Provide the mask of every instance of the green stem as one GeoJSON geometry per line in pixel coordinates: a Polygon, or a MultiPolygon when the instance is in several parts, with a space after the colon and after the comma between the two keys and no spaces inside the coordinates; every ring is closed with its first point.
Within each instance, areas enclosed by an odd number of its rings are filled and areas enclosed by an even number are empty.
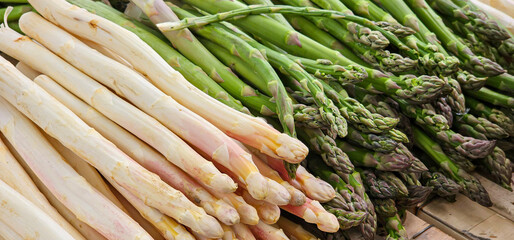
{"type": "MultiPolygon", "coordinates": [[[[29,5],[19,5],[17,6],[13,6],[13,8],[9,15],[7,17],[7,21],[17,21],[24,13],[32,11],[34,9],[29,5]]],[[[3,18],[6,12],[7,8],[1,8],[0,11],[0,16],[3,20],[3,18]]],[[[18,2],[21,3],[26,3],[27,1],[23,2],[18,2]]],[[[17,2],[12,2],[15,3],[17,2]]]]}

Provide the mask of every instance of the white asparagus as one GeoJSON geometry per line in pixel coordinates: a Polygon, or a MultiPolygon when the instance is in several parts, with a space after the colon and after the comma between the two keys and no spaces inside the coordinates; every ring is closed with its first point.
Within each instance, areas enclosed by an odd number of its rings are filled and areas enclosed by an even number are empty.
{"type": "Polygon", "coordinates": [[[268,184],[269,180],[262,176],[253,162],[250,154],[243,150],[229,137],[209,122],[181,105],[154,86],[143,77],[131,69],[105,56],[89,47],[73,36],[44,19],[35,13],[28,13],[23,15],[19,21],[21,29],[27,34],[76,67],[103,84],[115,90],[118,94],[129,100],[144,111],[154,117],[182,138],[207,154],[214,160],[231,170],[246,187],[253,196],[258,199],[264,199],[269,192],[286,191],[283,187],[277,184],[268,184]],[[100,64],[103,68],[97,68],[100,64]]]}
{"type": "Polygon", "coordinates": [[[0,221],[0,240],[18,240],[23,238],[12,229],[7,225],[0,221]]]}
{"type": "Polygon", "coordinates": [[[245,240],[255,240],[255,237],[247,225],[240,223],[232,226],[231,226],[233,229],[238,239],[245,240]]]}
{"type": "Polygon", "coordinates": [[[277,223],[278,226],[284,231],[286,235],[292,239],[299,240],[319,240],[319,239],[315,237],[315,236],[303,228],[301,225],[297,224],[290,220],[284,217],[280,217],[280,218],[277,223]]]}
{"type": "Polygon", "coordinates": [[[230,227],[226,225],[222,224],[222,228],[224,229],[224,236],[220,239],[225,240],[236,240],[238,239],[233,229],[230,227]]]}
{"type": "Polygon", "coordinates": [[[307,156],[308,148],[300,141],[276,130],[262,120],[237,111],[217,101],[195,87],[167,63],[149,46],[133,33],[105,19],[70,4],[63,0],[29,0],[33,7],[47,19],[76,35],[93,41],[111,50],[131,63],[134,68],[150,79],[159,88],[193,111],[202,116],[230,136],[244,143],[255,147],[267,154],[290,162],[297,163],[301,161],[307,156]]]}
{"type": "Polygon", "coordinates": [[[514,35],[514,2],[511,2],[511,4],[509,7],[497,8],[494,7],[489,4],[489,5],[478,0],[471,0],[474,4],[486,13],[493,19],[497,21],[503,25],[510,33],[514,35]]]}
{"type": "Polygon", "coordinates": [[[277,222],[280,216],[280,208],[276,205],[261,200],[257,200],[252,197],[247,191],[243,190],[241,195],[246,202],[251,205],[257,210],[260,220],[267,224],[273,224],[277,222]]]}
{"type": "Polygon", "coordinates": [[[34,70],[27,65],[22,62],[18,62],[16,65],[16,68],[26,76],[30,79],[34,79],[36,77],[42,73],[40,73],[34,70]]]}
{"type": "Polygon", "coordinates": [[[246,224],[250,225],[254,225],[258,223],[259,219],[259,217],[256,209],[245,201],[241,196],[237,195],[234,193],[229,193],[221,194],[223,193],[212,192],[212,194],[218,198],[223,200],[227,203],[228,203],[236,209],[239,214],[240,218],[240,222],[246,224]]]}
{"type": "Polygon", "coordinates": [[[24,239],[32,239],[73,240],[74,238],[62,228],[50,217],[32,203],[2,181],[0,179],[0,202],[2,203],[0,209],[0,221],[1,221],[24,239]]]}
{"type": "MultiPolygon", "coordinates": [[[[514,0],[472,0],[473,3],[482,10],[489,14],[492,14],[488,12],[487,11],[487,10],[483,8],[483,6],[476,3],[478,1],[498,10],[499,10],[513,18],[514,18],[514,0]]],[[[493,17],[496,15],[489,15],[493,17]]]]}
{"type": "MultiPolygon", "coordinates": [[[[0,129],[5,137],[21,156],[23,161],[32,169],[37,176],[63,204],[67,206],[78,218],[95,229],[108,239],[128,239],[140,237],[142,239],[151,239],[143,229],[122,211],[90,185],[87,181],[71,168],[46,139],[35,125],[5,100],[0,97],[0,129]]],[[[2,71],[4,65],[0,63],[0,71],[3,75],[6,71],[2,71]]]]}
{"type": "Polygon", "coordinates": [[[153,208],[148,206],[141,200],[119,185],[113,181],[109,181],[112,185],[146,220],[159,230],[163,237],[167,240],[194,240],[194,237],[181,225],[171,218],[163,214],[157,210],[153,208]]]}
{"type": "Polygon", "coordinates": [[[307,196],[312,199],[323,203],[331,200],[336,197],[335,189],[328,183],[316,177],[307,171],[303,166],[299,166],[296,173],[296,179],[301,186],[307,196]]]}
{"type": "Polygon", "coordinates": [[[84,239],[84,237],[58,213],[56,209],[50,204],[43,194],[39,191],[37,187],[26,172],[7,147],[0,138],[0,180],[3,181],[43,211],[55,221],[64,229],[77,240],[84,239]]]}
{"type": "MultiPolygon", "coordinates": [[[[49,134],[100,171],[116,181],[122,186],[141,199],[145,199],[146,203],[180,222],[205,235],[220,236],[223,232],[220,225],[214,218],[207,215],[204,210],[191,203],[182,193],[169,186],[156,175],[143,168],[114,145],[85,123],[68,109],[29,79],[24,76],[11,64],[4,59],[0,59],[0,94],[49,134]]],[[[34,44],[28,37],[20,37],[18,41],[34,44]]],[[[6,30],[1,28],[0,35],[6,30]]],[[[0,41],[1,46],[5,41],[0,41]]]]}
{"type": "Polygon", "coordinates": [[[276,240],[289,240],[289,239],[284,233],[282,229],[263,223],[265,222],[259,221],[258,225],[249,226],[250,229],[257,239],[276,240]]]}
{"type": "MultiPolygon", "coordinates": [[[[169,161],[173,161],[180,167],[193,175],[198,176],[198,180],[219,191],[227,192],[234,191],[236,187],[235,183],[227,176],[219,172],[212,163],[204,159],[190,147],[185,142],[155,119],[149,116],[131,104],[122,99],[105,87],[60,58],[47,49],[25,37],[25,41],[15,41],[23,36],[9,29],[1,29],[0,36],[1,41],[0,46],[2,50],[38,71],[51,77],[68,90],[120,125],[151,145],[165,155],[169,161]],[[41,57],[37,59],[33,57],[36,53],[41,57]]],[[[34,15],[28,14],[26,19],[34,15]]],[[[70,48],[73,46],[69,45],[63,48],[70,48]]]]}
{"type": "Polygon", "coordinates": [[[89,125],[96,129],[102,135],[112,142],[124,152],[139,163],[144,167],[160,176],[162,180],[183,193],[192,201],[204,208],[207,213],[218,218],[222,222],[229,225],[239,222],[239,215],[237,211],[224,201],[213,197],[210,193],[197,183],[187,174],[168,161],[160,154],[140,140],[73,95],[45,75],[41,75],[35,79],[36,83],[67,107],[89,125]]]}
{"type": "Polygon", "coordinates": [[[72,212],[62,203],[61,203],[36,175],[30,168],[20,155],[16,151],[12,145],[6,140],[0,132],[0,137],[5,141],[8,148],[18,162],[23,167],[25,171],[30,177],[37,187],[46,198],[65,219],[77,230],[87,239],[92,239],[105,240],[106,238],[104,237],[94,229],[87,224],[78,219],[73,212],[72,212]]]}

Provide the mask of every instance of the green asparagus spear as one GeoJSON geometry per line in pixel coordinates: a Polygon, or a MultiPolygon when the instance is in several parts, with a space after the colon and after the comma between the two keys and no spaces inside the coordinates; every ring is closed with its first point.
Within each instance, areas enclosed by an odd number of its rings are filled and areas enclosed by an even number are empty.
{"type": "Polygon", "coordinates": [[[480,100],[499,106],[512,109],[513,107],[514,109],[514,97],[509,96],[495,91],[491,89],[484,87],[477,91],[468,91],[470,90],[465,91],[466,94],[480,100]]]}
{"type": "Polygon", "coordinates": [[[392,139],[386,135],[377,135],[370,133],[364,133],[357,130],[351,127],[348,127],[348,136],[347,140],[353,143],[361,146],[372,151],[387,153],[392,151],[398,146],[398,142],[392,139]]]}
{"type": "Polygon", "coordinates": [[[378,170],[385,171],[402,171],[410,166],[411,163],[409,158],[407,156],[395,153],[387,153],[371,152],[363,148],[358,147],[341,140],[336,140],[337,146],[347,154],[352,162],[356,165],[365,167],[374,168],[378,170]]]}
{"type": "MultiPolygon", "coordinates": [[[[283,25],[293,29],[293,28],[287,20],[282,14],[269,14],[267,15],[283,25]]],[[[259,5],[257,4],[264,5],[272,6],[274,5],[272,1],[270,0],[243,0],[248,4],[259,5]]]]}
{"type": "Polygon", "coordinates": [[[480,117],[476,117],[470,114],[465,114],[458,117],[456,122],[459,124],[458,128],[463,127],[465,132],[466,126],[470,126],[473,129],[479,133],[483,134],[487,139],[499,139],[508,137],[509,135],[504,129],[497,125],[491,122],[487,119],[480,117]]]}
{"type": "Polygon", "coordinates": [[[480,160],[480,163],[488,170],[489,174],[487,174],[492,180],[512,192],[511,182],[512,184],[512,174],[513,170],[511,161],[507,158],[503,150],[497,147],[493,150],[493,153],[486,157],[480,160]]]}
{"type": "MultiPolygon", "coordinates": [[[[33,9],[30,5],[24,4],[25,5],[20,5],[14,6],[9,14],[6,19],[7,19],[8,22],[13,21],[17,21],[24,13],[32,11],[33,9]]],[[[0,15],[4,20],[4,16],[6,12],[7,8],[0,8],[0,15]]]]}
{"type": "Polygon", "coordinates": [[[422,174],[421,180],[423,185],[434,188],[432,192],[436,194],[441,197],[451,200],[453,197],[453,202],[456,195],[461,191],[462,187],[451,179],[446,177],[443,173],[437,172],[431,172],[427,171],[422,174]]]}
{"type": "Polygon", "coordinates": [[[495,108],[490,107],[476,99],[471,97],[466,97],[466,105],[470,110],[472,114],[485,118],[503,128],[510,136],[514,136],[514,120],[510,118],[502,111],[495,108]]]}
{"type": "MultiPolygon", "coordinates": [[[[397,197],[398,189],[393,185],[389,185],[387,182],[377,178],[377,177],[373,171],[365,169],[356,169],[360,174],[363,180],[363,183],[366,189],[366,191],[372,198],[383,199],[385,200],[397,197]]],[[[377,206],[375,203],[375,210],[377,210],[377,206]]],[[[379,215],[381,214],[377,211],[377,214],[379,215]]]]}

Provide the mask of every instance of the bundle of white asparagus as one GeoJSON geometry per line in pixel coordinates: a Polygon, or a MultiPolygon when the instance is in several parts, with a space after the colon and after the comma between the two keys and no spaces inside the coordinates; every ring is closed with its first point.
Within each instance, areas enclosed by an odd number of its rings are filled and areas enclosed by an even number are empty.
{"type": "Polygon", "coordinates": [[[322,207],[318,202],[327,202],[335,197],[334,189],[299,166],[296,179],[285,179],[279,172],[286,171],[277,162],[299,163],[308,155],[308,148],[300,141],[276,130],[263,120],[235,110],[217,101],[192,85],[137,36],[112,22],[61,0],[28,0],[37,12],[24,13],[18,22],[23,35],[11,29],[4,23],[0,28],[0,51],[17,60],[16,66],[0,56],[0,202],[0,239],[313,239],[317,239],[297,224],[281,216],[281,211],[287,211],[326,232],[337,232],[339,228],[337,218],[322,207]]]}

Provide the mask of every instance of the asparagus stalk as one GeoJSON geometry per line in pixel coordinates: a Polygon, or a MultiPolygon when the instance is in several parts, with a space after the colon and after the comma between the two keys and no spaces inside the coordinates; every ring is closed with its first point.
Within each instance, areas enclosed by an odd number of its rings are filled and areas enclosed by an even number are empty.
{"type": "Polygon", "coordinates": [[[312,234],[308,231],[304,229],[301,225],[297,224],[290,220],[284,217],[280,217],[277,223],[280,228],[284,231],[284,233],[292,239],[303,240],[316,240],[317,238],[312,234]]]}
{"type": "Polygon", "coordinates": [[[385,171],[401,171],[409,167],[411,163],[410,162],[407,156],[395,153],[389,153],[371,152],[367,150],[350,144],[344,141],[338,140],[336,145],[347,154],[355,165],[366,167],[374,168],[378,170],[385,171]]]}
{"type": "MultiPolygon", "coordinates": [[[[76,215],[88,216],[82,219],[87,224],[105,236],[132,237],[141,237],[147,239],[152,239],[140,226],[115,205],[102,195],[95,189],[83,178],[69,166],[66,162],[50,144],[35,125],[27,118],[6,101],[2,98],[0,104],[2,133],[13,146],[30,168],[35,172],[37,176],[67,208],[76,215]],[[86,199],[82,197],[85,192],[90,196],[86,199]],[[41,160],[41,156],[46,156],[44,161],[41,160]],[[125,226],[122,228],[116,228],[113,226],[125,226]],[[96,209],[96,211],[91,211],[91,209],[96,209]],[[17,124],[8,124],[15,122],[17,124]]],[[[8,75],[3,72],[3,76],[8,75]]],[[[1,68],[5,69],[4,64],[1,68]]]]}
{"type": "Polygon", "coordinates": [[[379,179],[386,181],[389,185],[394,186],[398,189],[397,198],[407,198],[409,194],[409,190],[408,188],[402,180],[393,173],[391,172],[377,172],[379,179]]]}
{"type": "Polygon", "coordinates": [[[369,133],[370,134],[363,133],[350,127],[348,127],[349,133],[348,141],[361,146],[372,151],[381,152],[385,153],[390,152],[396,148],[398,144],[398,142],[392,139],[386,135],[377,135],[369,133]]]}
{"type": "MultiPolygon", "coordinates": [[[[466,75],[466,72],[462,71],[455,74],[455,79],[453,78],[448,78],[448,82],[449,84],[452,88],[450,92],[446,97],[446,101],[450,106],[451,107],[453,112],[457,115],[465,113],[467,111],[465,105],[465,100],[466,100],[461,88],[460,80],[460,76],[474,76],[472,75],[466,75]]],[[[467,85],[465,84],[461,84],[465,86],[467,85]]]]}
{"type": "Polygon", "coordinates": [[[388,233],[387,237],[385,238],[388,240],[405,240],[409,239],[405,228],[402,224],[402,220],[397,213],[395,216],[387,218],[386,220],[385,227],[388,233]]]}
{"type": "MultiPolygon", "coordinates": [[[[377,178],[373,171],[368,170],[358,169],[363,179],[363,182],[367,192],[370,196],[374,198],[385,199],[395,198],[398,193],[398,190],[396,186],[388,184],[387,182],[377,178]]],[[[375,210],[379,207],[376,204],[374,200],[375,210]]],[[[378,210],[377,213],[378,215],[378,210]]]]}
{"type": "MultiPolygon", "coordinates": [[[[1,46],[4,51],[8,51],[33,68],[51,77],[84,101],[98,110],[142,139],[156,148],[171,161],[180,166],[185,170],[193,172],[200,170],[200,174],[196,179],[220,191],[234,191],[236,186],[230,178],[217,170],[212,163],[205,160],[182,140],[163,125],[132,105],[111,92],[105,87],[43,47],[33,42],[25,36],[26,41],[16,43],[16,39],[23,36],[6,29],[2,33],[1,37],[5,40],[5,44],[1,46]],[[43,58],[47,59],[47,62],[34,61],[33,54],[37,52],[43,58]],[[179,146],[180,150],[174,149],[179,146]],[[184,155],[180,156],[177,152],[184,155]]],[[[40,36],[39,41],[44,43],[63,56],[67,56],[71,60],[78,62],[76,58],[69,57],[72,52],[82,52],[82,50],[93,53],[97,52],[84,45],[81,51],[80,42],[53,25],[53,32],[39,26],[52,25],[34,14],[30,13],[22,18],[22,23],[27,25],[25,28],[27,32],[40,36]],[[67,36],[69,40],[77,44],[78,48],[71,48],[67,51],[60,51],[60,46],[65,42],[54,41],[46,33],[55,33],[62,37],[67,36]],[[35,18],[40,19],[39,24],[31,20],[35,18]],[[45,29],[41,31],[35,31],[35,29],[45,29]]],[[[97,53],[98,59],[109,59],[97,53]]],[[[133,73],[131,77],[141,77],[140,75],[133,73]]],[[[153,101],[145,106],[151,106],[157,101],[153,101]]],[[[120,69],[116,72],[108,71],[112,74],[120,73],[120,69]]],[[[83,60],[80,66],[88,65],[83,60]]],[[[169,97],[163,102],[173,101],[169,97]]],[[[119,92],[125,93],[120,85],[119,92]]],[[[111,64],[117,63],[111,59],[111,64]]],[[[104,73],[102,79],[108,76],[104,73]]],[[[112,84],[116,76],[111,79],[112,84]]],[[[142,79],[142,83],[149,83],[142,79]]],[[[93,64],[89,68],[95,68],[93,64]]],[[[161,97],[166,95],[160,93],[161,97]]]]}
{"type": "Polygon", "coordinates": [[[431,172],[427,171],[422,174],[421,180],[425,186],[432,187],[433,189],[432,193],[435,193],[439,196],[445,198],[454,198],[457,193],[462,190],[461,186],[451,179],[447,177],[442,173],[438,172],[431,172]]]}
{"type": "Polygon", "coordinates": [[[221,199],[228,203],[236,209],[240,217],[240,222],[244,224],[251,225],[255,225],[259,222],[259,218],[257,210],[253,206],[249,204],[240,196],[233,193],[226,193],[212,192],[211,190],[211,194],[215,196],[216,198],[221,199]]]}
{"type": "Polygon", "coordinates": [[[411,164],[407,170],[409,172],[419,173],[423,172],[428,171],[428,169],[422,161],[413,154],[412,153],[404,144],[400,143],[394,151],[398,154],[401,154],[408,157],[411,164]]]}
{"type": "MultiPolygon", "coordinates": [[[[50,217],[71,236],[76,239],[85,239],[81,233],[74,228],[75,226],[70,225],[49,202],[31,179],[17,160],[0,138],[0,180],[19,193],[37,207],[50,217]]],[[[97,232],[97,236],[100,236],[97,232]]]]}
{"type": "Polygon", "coordinates": [[[506,91],[511,93],[514,92],[514,76],[510,74],[506,73],[500,75],[492,77],[487,78],[486,85],[493,87],[500,90],[506,91]]]}
{"type": "Polygon", "coordinates": [[[375,210],[379,219],[380,220],[385,222],[386,219],[394,216],[398,213],[398,209],[396,207],[396,203],[394,199],[388,198],[386,199],[372,199],[373,203],[375,207],[375,210]]]}
{"type": "Polygon", "coordinates": [[[41,74],[41,73],[38,72],[34,70],[27,65],[22,62],[19,62],[15,65],[17,69],[30,79],[32,80],[41,74]]]}
{"type": "Polygon", "coordinates": [[[401,173],[400,171],[399,175],[403,178],[402,179],[405,183],[409,192],[408,196],[405,198],[401,198],[397,200],[398,206],[405,208],[412,207],[417,205],[425,201],[428,197],[432,191],[432,188],[422,185],[417,178],[418,176],[412,173],[401,173]]]}
{"type": "Polygon", "coordinates": [[[106,138],[111,141],[124,152],[147,169],[157,174],[160,178],[171,186],[182,192],[192,201],[193,201],[203,208],[209,214],[216,217],[223,223],[228,225],[232,225],[238,222],[240,218],[235,209],[223,201],[215,198],[183,171],[168,161],[161,155],[148,145],[131,134],[127,131],[104,116],[91,107],[84,103],[50,79],[41,76],[36,78],[35,82],[67,107],[89,125],[93,127],[106,138]]]}
{"type": "Polygon", "coordinates": [[[316,200],[322,203],[327,202],[331,200],[335,197],[336,193],[334,189],[331,185],[324,181],[315,177],[304,168],[305,167],[300,166],[297,171],[297,176],[296,180],[301,184],[302,188],[310,199],[316,200]]]}
{"type": "Polygon", "coordinates": [[[277,222],[280,216],[280,209],[277,205],[271,204],[267,202],[261,200],[257,200],[252,197],[248,192],[243,190],[241,195],[246,202],[251,205],[256,209],[259,216],[260,220],[261,221],[267,224],[273,224],[277,222]]]}
{"type": "Polygon", "coordinates": [[[240,239],[244,239],[253,240],[257,239],[255,237],[247,225],[240,223],[232,226],[232,228],[239,240],[240,239]]]}
{"type": "Polygon", "coordinates": [[[12,6],[12,8],[6,16],[7,8],[0,8],[0,16],[4,17],[5,16],[6,17],[6,21],[11,22],[17,21],[24,13],[32,11],[33,9],[30,5],[25,4],[21,5],[12,6]]]}
{"type": "Polygon", "coordinates": [[[512,171],[513,171],[511,162],[502,149],[496,147],[493,151],[493,153],[486,157],[480,160],[481,164],[484,165],[490,174],[488,174],[492,179],[492,180],[512,192],[511,182],[512,184],[512,171]]]}
{"type": "Polygon", "coordinates": [[[469,107],[471,113],[481,117],[485,118],[501,127],[510,135],[514,135],[514,120],[510,118],[503,112],[495,108],[492,108],[481,102],[471,97],[466,97],[466,106],[469,107]]]}
{"type": "MultiPolygon", "coordinates": [[[[268,14],[268,16],[269,16],[283,25],[293,29],[293,28],[287,20],[282,14],[268,14]]],[[[257,4],[264,5],[272,6],[274,5],[272,1],[270,0],[246,0],[244,1],[248,4],[252,4],[257,5],[257,4]]]]}
{"type": "MultiPolygon", "coordinates": [[[[158,209],[164,213],[175,218],[180,222],[193,227],[198,231],[215,236],[219,235],[217,226],[219,226],[216,220],[208,215],[200,208],[191,203],[183,194],[167,185],[155,175],[151,173],[139,165],[97,132],[93,130],[69,110],[30,80],[25,77],[10,64],[2,58],[2,82],[0,86],[0,92],[9,102],[13,103],[50,135],[57,139],[80,156],[84,157],[93,166],[117,181],[121,185],[129,189],[132,193],[140,198],[144,197],[149,205],[158,209]],[[115,166],[123,165],[126,171],[117,171],[115,166]],[[45,101],[45,107],[38,106],[36,102],[45,101]],[[21,95],[25,91],[32,91],[31,95],[21,95]],[[191,214],[199,216],[193,220],[191,214]],[[137,182],[137,186],[133,184],[137,182]]],[[[25,37],[23,43],[34,44],[25,37]]],[[[2,34],[6,29],[2,29],[2,34]]],[[[32,54],[37,53],[33,50],[32,54]]]]}
{"type": "MultiPolygon", "coordinates": [[[[202,92],[191,85],[168,65],[158,54],[135,35],[105,19],[89,13],[73,11],[66,11],[67,7],[73,6],[62,1],[52,3],[34,4],[35,8],[42,7],[46,4],[50,4],[52,12],[63,12],[68,16],[76,14],[80,16],[87,16],[98,21],[98,25],[110,29],[111,37],[130,46],[131,51],[127,51],[121,44],[114,45],[104,41],[106,38],[95,35],[93,30],[81,22],[81,31],[75,31],[76,35],[83,31],[80,35],[104,46],[123,57],[141,72],[147,74],[150,80],[168,94],[174,97],[187,107],[194,110],[212,123],[216,123],[216,126],[230,135],[246,144],[253,146],[270,155],[291,162],[296,163],[304,159],[308,151],[306,147],[299,141],[277,131],[268,125],[250,116],[235,111],[212,99],[202,92]],[[175,81],[168,81],[167,78],[173,78],[175,81]],[[146,57],[137,57],[136,53],[146,57]]],[[[59,25],[73,33],[76,28],[71,26],[74,21],[66,18],[58,18],[59,25]]],[[[84,7],[98,10],[96,6],[84,0],[69,0],[84,7]]],[[[104,16],[112,16],[112,14],[105,14],[104,16]]]]}
{"type": "Polygon", "coordinates": [[[335,215],[324,209],[322,205],[317,201],[307,198],[305,204],[300,206],[292,206],[290,205],[280,206],[282,209],[288,212],[305,220],[306,222],[316,224],[318,228],[322,231],[327,232],[337,232],[340,227],[338,220],[335,215]]]}
{"type": "Polygon", "coordinates": [[[466,94],[477,99],[484,101],[497,106],[509,108],[514,108],[514,97],[509,96],[495,91],[491,89],[484,87],[477,91],[465,91],[466,94]]]}
{"type": "Polygon", "coordinates": [[[355,189],[355,192],[359,194],[366,203],[367,213],[368,211],[368,216],[360,226],[360,231],[362,235],[365,239],[374,239],[377,227],[377,218],[373,203],[365,191],[365,188],[362,183],[362,180],[358,172],[354,172],[346,176],[348,183],[355,189]]]}
{"type": "Polygon", "coordinates": [[[2,221],[6,226],[1,229],[10,228],[11,237],[26,238],[40,238],[61,240],[68,239],[74,239],[69,233],[60,226],[50,217],[44,212],[4,182],[0,180],[0,190],[3,192],[0,198],[4,206],[0,209],[1,213],[0,215],[2,221]]]}
{"type": "Polygon", "coordinates": [[[495,76],[503,73],[506,71],[500,66],[489,59],[476,55],[456,37],[453,34],[445,25],[435,11],[424,1],[416,1],[410,0],[406,1],[409,6],[416,14],[437,36],[448,50],[457,55],[462,62],[462,65],[474,73],[487,76],[495,76]]]}
{"type": "Polygon", "coordinates": [[[260,222],[256,225],[249,226],[250,229],[255,236],[259,239],[280,240],[288,240],[289,238],[285,235],[283,230],[267,224],[261,221],[258,221],[260,222]]]}
{"type": "Polygon", "coordinates": [[[414,134],[415,144],[431,157],[443,170],[446,173],[462,187],[463,194],[482,205],[491,207],[492,203],[487,192],[480,183],[477,179],[470,175],[466,172],[455,165],[444,153],[440,146],[418,128],[414,128],[414,134]]]}

